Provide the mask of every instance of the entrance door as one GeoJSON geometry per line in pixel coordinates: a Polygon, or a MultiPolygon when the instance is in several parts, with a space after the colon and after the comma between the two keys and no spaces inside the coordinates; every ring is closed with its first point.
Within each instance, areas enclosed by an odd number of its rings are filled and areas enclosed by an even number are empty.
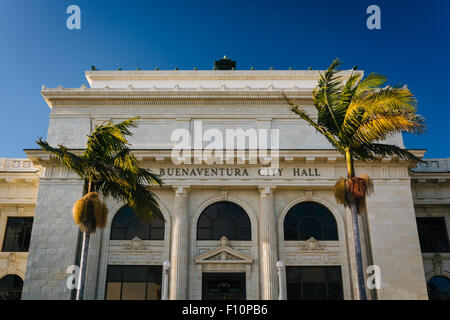
{"type": "Polygon", "coordinates": [[[202,300],[245,300],[246,298],[245,273],[202,273],[202,300]]]}

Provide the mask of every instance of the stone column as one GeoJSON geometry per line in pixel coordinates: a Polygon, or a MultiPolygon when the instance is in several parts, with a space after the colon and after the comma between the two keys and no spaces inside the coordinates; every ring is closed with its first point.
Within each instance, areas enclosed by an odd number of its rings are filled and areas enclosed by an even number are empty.
{"type": "Polygon", "coordinates": [[[170,287],[169,295],[170,300],[182,300],[188,298],[188,271],[189,263],[188,259],[189,253],[189,220],[187,207],[188,201],[188,191],[186,187],[177,187],[175,190],[174,206],[172,219],[171,246],[171,252],[170,287]]]}
{"type": "Polygon", "coordinates": [[[275,220],[273,197],[273,192],[274,188],[270,187],[259,188],[260,192],[259,230],[259,248],[260,270],[260,277],[261,299],[266,300],[276,300],[278,297],[278,282],[276,262],[278,258],[277,245],[276,218],[275,220]]]}

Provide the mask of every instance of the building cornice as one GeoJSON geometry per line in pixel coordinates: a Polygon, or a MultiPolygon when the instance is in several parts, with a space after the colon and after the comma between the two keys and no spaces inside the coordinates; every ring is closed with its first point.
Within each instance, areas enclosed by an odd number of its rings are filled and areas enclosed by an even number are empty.
{"type": "Polygon", "coordinates": [[[120,88],[88,88],[84,87],[80,88],[47,88],[43,87],[41,93],[50,108],[56,105],[166,105],[250,105],[275,105],[286,104],[282,95],[284,91],[290,98],[299,100],[312,99],[312,89],[301,88],[297,87],[283,88],[276,88],[272,87],[264,88],[230,88],[223,86],[220,89],[216,88],[181,88],[177,86],[170,88],[134,88],[130,86],[126,89],[120,88]]]}
{"type": "MultiPolygon", "coordinates": [[[[344,158],[338,151],[331,149],[301,149],[297,150],[279,150],[280,161],[283,161],[287,163],[298,162],[304,162],[308,164],[313,164],[316,162],[325,162],[331,165],[335,164],[337,162],[344,162],[344,158]]],[[[148,160],[163,163],[171,160],[172,149],[133,149],[132,152],[139,161],[148,160]]],[[[44,163],[48,162],[50,158],[49,154],[40,149],[23,149],[29,159],[35,164],[43,165],[44,163]]],[[[390,163],[398,163],[400,162],[409,167],[415,166],[415,162],[413,161],[402,160],[394,157],[390,157],[374,161],[370,163],[366,163],[366,165],[387,165],[390,163]]],[[[409,150],[409,151],[419,158],[423,157],[426,151],[421,149],[409,150]]],[[[79,154],[83,153],[83,149],[72,149],[69,151],[79,154]]],[[[194,158],[195,152],[193,149],[192,154],[192,163],[194,163],[194,158]]],[[[245,153],[245,158],[248,159],[249,155],[248,149],[245,153]]],[[[362,164],[365,162],[359,161],[356,162],[362,164]]]]}
{"type": "MultiPolygon", "coordinates": [[[[94,81],[122,81],[126,80],[139,81],[151,80],[155,81],[162,80],[186,80],[190,81],[195,80],[319,80],[321,70],[252,70],[248,71],[240,70],[227,71],[209,70],[142,70],[137,71],[85,71],[85,75],[90,84],[94,81]]],[[[341,71],[342,77],[347,77],[352,73],[352,70],[341,71]]],[[[361,71],[353,71],[355,72],[364,73],[361,71]]]]}

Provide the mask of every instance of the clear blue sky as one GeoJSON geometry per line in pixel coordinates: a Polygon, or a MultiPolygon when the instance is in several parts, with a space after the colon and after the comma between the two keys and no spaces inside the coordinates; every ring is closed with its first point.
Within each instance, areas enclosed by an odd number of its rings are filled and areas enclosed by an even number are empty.
{"type": "Polygon", "coordinates": [[[448,77],[450,73],[450,0],[341,1],[236,1],[232,0],[220,1],[162,1],[38,0],[0,0],[0,87],[1,101],[0,124],[0,157],[24,157],[23,148],[36,148],[34,142],[38,136],[46,136],[48,123],[49,109],[40,95],[41,84],[51,87],[78,87],[85,83],[84,71],[94,65],[101,69],[153,69],[157,66],[161,69],[191,69],[196,66],[200,69],[211,69],[214,60],[226,54],[237,61],[237,69],[268,69],[272,66],[276,69],[305,69],[310,66],[314,69],[325,69],[335,57],[340,57],[346,69],[357,65],[367,73],[374,71],[387,75],[391,84],[406,83],[419,100],[419,112],[427,119],[428,131],[423,137],[405,136],[407,148],[428,148],[427,157],[450,157],[450,101],[447,96],[450,92],[448,77]],[[71,4],[80,5],[82,17],[81,30],[67,30],[66,25],[66,8],[71,4]],[[366,7],[375,3],[381,7],[381,30],[367,30],[366,25],[366,7]]]}

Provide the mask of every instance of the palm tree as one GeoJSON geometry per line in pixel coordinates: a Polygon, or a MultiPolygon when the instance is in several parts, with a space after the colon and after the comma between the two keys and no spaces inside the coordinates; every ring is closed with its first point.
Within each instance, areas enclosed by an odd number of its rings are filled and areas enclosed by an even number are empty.
{"type": "Polygon", "coordinates": [[[393,156],[402,159],[419,160],[410,152],[395,145],[383,143],[386,138],[403,132],[412,133],[421,132],[425,127],[423,118],[416,114],[416,100],[414,96],[406,86],[382,87],[386,82],[388,78],[376,73],[372,73],[365,78],[358,72],[352,72],[346,79],[337,69],[341,63],[337,58],[324,73],[320,73],[318,85],[313,92],[313,103],[317,113],[317,122],[312,118],[298,103],[284,96],[293,111],[326,138],[345,158],[347,169],[347,177],[338,179],[334,189],[335,197],[338,203],[350,208],[351,212],[358,284],[358,295],[361,300],[367,299],[364,281],[358,219],[358,215],[367,195],[374,191],[371,179],[366,175],[355,176],[355,160],[371,161],[381,157],[393,156]]]}
{"type": "Polygon", "coordinates": [[[98,229],[105,227],[106,223],[107,210],[106,206],[99,198],[99,192],[105,197],[110,196],[130,206],[134,211],[137,217],[146,223],[155,216],[160,216],[155,194],[149,190],[148,186],[154,184],[162,185],[160,178],[149,170],[141,168],[136,158],[131,153],[126,136],[131,136],[130,127],[136,127],[137,117],[115,124],[107,120],[99,125],[95,126],[95,130],[88,136],[86,148],[81,155],[71,152],[63,145],[53,147],[40,137],[36,143],[49,154],[56,165],[74,173],[84,179],[84,196],[75,203],[72,212],[74,220],[83,234],[83,239],[80,268],[80,275],[77,294],[77,300],[83,300],[85,283],[87,259],[90,235],[98,229]]]}

